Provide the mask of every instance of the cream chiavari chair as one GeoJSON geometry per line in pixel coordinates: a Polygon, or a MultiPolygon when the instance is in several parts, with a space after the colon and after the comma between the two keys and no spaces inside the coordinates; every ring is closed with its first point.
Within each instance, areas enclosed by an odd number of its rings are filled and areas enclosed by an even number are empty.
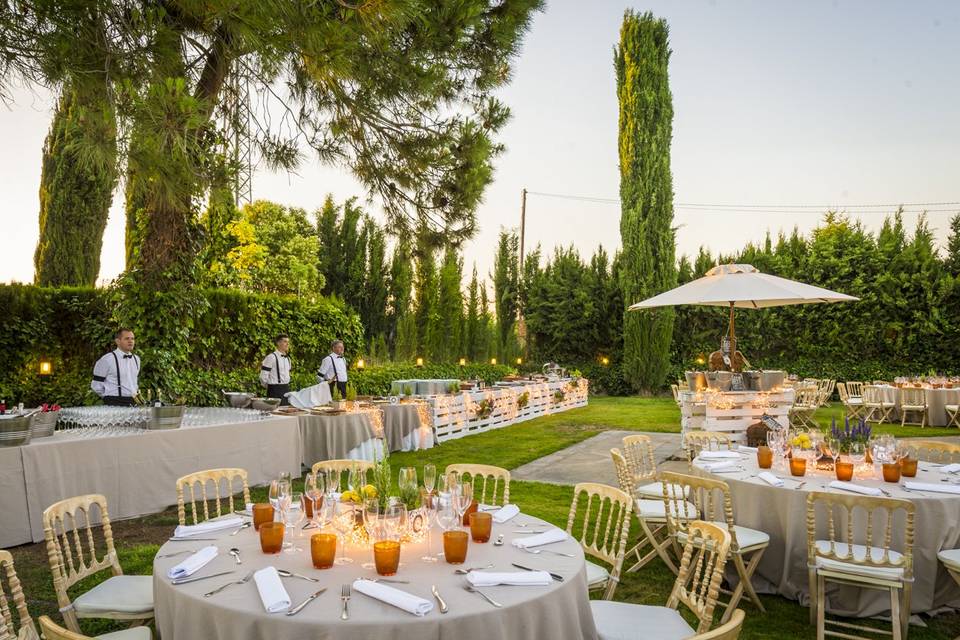
{"type": "Polygon", "coordinates": [[[251,502],[246,470],[237,468],[223,468],[198,471],[181,477],[176,482],[179,525],[187,525],[186,511],[185,490],[189,490],[192,525],[220,516],[233,514],[235,509],[234,500],[234,484],[238,479],[242,489],[243,509],[251,502]],[[210,508],[211,500],[216,506],[215,514],[211,517],[210,508]],[[198,513],[197,502],[198,497],[202,505],[202,514],[198,513]],[[208,496],[207,487],[212,485],[213,495],[208,496]],[[222,511],[222,503],[226,499],[227,511],[222,511]],[[199,496],[196,494],[199,487],[199,496]]]}
{"type": "Polygon", "coordinates": [[[118,620],[146,621],[154,617],[154,605],[152,577],[148,575],[124,575],[114,545],[106,498],[102,495],[92,494],[62,500],[45,509],[42,516],[48,557],[59,607],[67,628],[76,633],[80,633],[78,618],[104,618],[118,620]],[[72,600],[67,590],[84,578],[107,570],[114,575],[72,600]],[[97,538],[103,537],[103,554],[97,554],[97,538]],[[101,526],[95,536],[94,529],[98,521],[101,526]]]}
{"type": "Polygon", "coordinates": [[[668,530],[675,545],[684,545],[688,536],[692,514],[687,511],[687,505],[694,503],[700,518],[725,526],[731,538],[730,556],[739,577],[738,585],[731,594],[721,621],[727,622],[745,594],[762,613],[765,609],[754,589],[751,579],[770,541],[769,535],[764,532],[735,524],[731,494],[726,482],[714,479],[671,472],[662,472],[661,479],[665,484],[664,500],[667,513],[668,530]]]}
{"type": "Polygon", "coordinates": [[[688,526],[689,535],[684,543],[679,570],[666,606],[651,606],[619,602],[591,601],[591,608],[599,637],[603,640],[617,638],[644,637],[643,629],[663,640],[702,638],[730,638],[734,628],[742,624],[743,612],[739,610],[730,616],[731,627],[720,627],[714,631],[724,630],[722,635],[709,635],[720,592],[720,586],[731,545],[730,535],[722,526],[715,523],[692,521],[688,526]],[[677,610],[682,603],[697,618],[697,628],[693,628],[677,610]]]}
{"type": "Polygon", "coordinates": [[[26,603],[26,599],[16,572],[12,555],[7,550],[0,550],[0,640],[35,640],[39,638],[32,618],[29,613],[26,603]],[[13,614],[15,610],[17,618],[17,624],[15,624],[13,614]],[[3,583],[5,578],[6,587],[3,583]]]}
{"type": "Polygon", "coordinates": [[[653,499],[659,502],[662,498],[662,485],[657,479],[658,471],[652,441],[649,436],[641,434],[633,434],[622,438],[622,452],[638,496],[653,499]]]}
{"type": "Polygon", "coordinates": [[[510,474],[508,470],[490,465],[459,463],[448,465],[445,470],[445,474],[457,473],[462,480],[466,475],[473,486],[473,496],[478,503],[493,506],[502,506],[509,503],[510,474]],[[478,487],[478,481],[482,481],[482,486],[478,487]],[[498,490],[501,495],[497,499],[498,490]],[[491,493],[487,493],[489,487],[491,493]]]}
{"type": "Polygon", "coordinates": [[[960,444],[949,443],[935,440],[921,439],[905,439],[900,441],[900,444],[906,448],[912,457],[922,461],[943,464],[957,463],[960,462],[960,444]]]}
{"type": "Polygon", "coordinates": [[[578,483],[574,488],[574,495],[569,512],[566,532],[572,537],[578,540],[585,554],[608,564],[610,569],[586,560],[588,589],[603,589],[603,600],[611,600],[620,579],[630,525],[631,499],[627,493],[613,487],[597,483],[578,483]],[[587,501],[581,513],[578,508],[584,496],[587,501]],[[579,530],[579,536],[574,530],[579,530]]]}
{"type": "Polygon", "coordinates": [[[65,629],[55,623],[48,616],[40,616],[39,621],[44,640],[151,640],[151,633],[149,627],[136,627],[93,637],[88,636],[65,629]]]}
{"type": "Polygon", "coordinates": [[[866,385],[863,390],[863,403],[866,412],[864,417],[865,421],[869,422],[873,421],[879,423],[890,422],[891,416],[895,408],[895,403],[885,400],[885,390],[875,385],[866,385]]]}
{"type": "Polygon", "coordinates": [[[913,578],[912,550],[914,537],[914,505],[909,500],[814,491],[808,495],[806,508],[809,586],[811,601],[811,623],[816,622],[818,639],[827,635],[857,639],[850,631],[856,630],[876,633],[876,628],[828,619],[825,610],[826,582],[889,591],[893,640],[905,640],[907,636],[913,578]],[[894,530],[903,532],[904,542],[902,552],[892,548],[894,530]],[[855,531],[854,522],[863,522],[867,525],[862,532],[855,531]],[[827,625],[838,627],[837,631],[827,629],[827,625]],[[860,512],[864,517],[857,518],[854,512],[860,512]]]}
{"type": "MultiPolygon", "coordinates": [[[[639,493],[627,460],[619,450],[615,448],[610,450],[621,491],[628,493],[633,501],[633,512],[637,517],[642,533],[637,542],[626,554],[636,556],[636,563],[628,568],[629,572],[637,571],[658,555],[674,574],[679,571],[670,555],[670,540],[666,525],[665,507],[662,497],[662,483],[660,499],[652,499],[639,493]],[[652,548],[644,553],[648,544],[652,548]]],[[[692,514],[696,508],[692,505],[687,505],[685,511],[692,514]]]]}
{"type": "Polygon", "coordinates": [[[909,413],[919,414],[921,417],[920,426],[925,428],[928,408],[926,397],[926,393],[924,389],[909,388],[902,388],[899,390],[900,396],[901,426],[905,426],[907,417],[909,413]]]}
{"type": "Polygon", "coordinates": [[[375,463],[370,461],[363,460],[343,459],[332,459],[314,463],[311,468],[311,474],[323,473],[325,477],[333,474],[337,474],[339,485],[342,491],[346,490],[346,483],[342,477],[343,473],[348,473],[355,468],[363,475],[363,484],[367,483],[368,474],[373,470],[375,463]]]}
{"type": "Polygon", "coordinates": [[[728,433],[721,432],[705,431],[691,431],[682,436],[684,447],[687,453],[688,465],[692,470],[693,466],[693,460],[699,455],[701,451],[722,450],[732,450],[733,443],[728,433]]]}

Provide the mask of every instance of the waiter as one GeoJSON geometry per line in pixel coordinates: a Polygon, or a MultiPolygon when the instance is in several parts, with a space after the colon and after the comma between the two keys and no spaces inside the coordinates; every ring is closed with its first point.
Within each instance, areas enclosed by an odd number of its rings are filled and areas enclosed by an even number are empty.
{"type": "Polygon", "coordinates": [[[124,406],[131,406],[138,391],[138,377],[140,369],[140,358],[132,353],[135,346],[135,335],[130,329],[122,328],[115,333],[116,349],[102,356],[94,365],[91,388],[103,401],[105,405],[124,406]]]}
{"type": "Polygon", "coordinates": [[[344,343],[340,340],[334,340],[331,344],[331,353],[323,359],[317,375],[318,382],[327,381],[330,385],[332,395],[334,388],[339,389],[341,398],[346,398],[347,374],[347,368],[346,361],[343,356],[344,348],[344,343]]]}
{"type": "Polygon", "coordinates": [[[291,362],[288,354],[289,348],[289,337],[285,334],[280,334],[275,339],[276,350],[265,357],[261,365],[260,382],[266,389],[267,398],[281,398],[281,406],[290,404],[285,396],[290,390],[290,382],[291,362]]]}

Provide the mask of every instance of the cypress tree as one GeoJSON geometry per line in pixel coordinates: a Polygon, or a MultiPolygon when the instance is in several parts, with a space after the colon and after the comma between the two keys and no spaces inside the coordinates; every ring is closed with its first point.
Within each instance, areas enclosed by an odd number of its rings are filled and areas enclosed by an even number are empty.
{"type": "Polygon", "coordinates": [[[494,349],[503,362],[507,362],[519,349],[515,331],[519,308],[519,238],[516,232],[500,231],[498,249],[494,259],[494,270],[492,276],[494,291],[494,301],[498,333],[494,349]]]}
{"type": "Polygon", "coordinates": [[[102,242],[116,179],[116,124],[112,106],[94,91],[69,86],[64,88],[43,148],[40,189],[39,240],[35,253],[35,282],[41,286],[93,286],[99,273],[102,242]]]}
{"type": "MultiPolygon", "coordinates": [[[[620,282],[625,307],[676,286],[675,241],[673,227],[673,199],[670,151],[672,132],[672,100],[668,78],[669,49],[667,23],[648,12],[641,16],[629,10],[625,13],[619,44],[614,53],[619,109],[619,161],[621,178],[620,195],[622,210],[620,227],[623,250],[620,282]]],[[[624,355],[623,370],[628,382],[636,388],[653,391],[662,385],[667,374],[674,319],[674,311],[668,308],[654,311],[624,312],[624,355]]]]}

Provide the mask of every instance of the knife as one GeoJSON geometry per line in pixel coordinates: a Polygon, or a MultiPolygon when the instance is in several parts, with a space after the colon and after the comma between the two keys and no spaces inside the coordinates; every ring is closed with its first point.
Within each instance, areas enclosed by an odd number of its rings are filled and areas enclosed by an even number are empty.
{"type": "Polygon", "coordinates": [[[211,541],[218,540],[215,538],[209,538],[191,537],[172,537],[168,538],[168,541],[211,541]]]}
{"type": "MultiPolygon", "coordinates": [[[[556,573],[547,572],[551,577],[554,581],[563,582],[564,578],[556,573]]],[[[539,571],[534,569],[514,563],[511,563],[514,567],[528,571],[539,571]]]]}
{"type": "Polygon", "coordinates": [[[302,609],[309,603],[318,597],[327,590],[323,588],[307,597],[304,601],[287,611],[285,615],[290,616],[294,615],[302,609]]]}
{"type": "Polygon", "coordinates": [[[178,585],[193,582],[210,578],[230,574],[234,571],[225,571],[221,572],[203,576],[195,577],[188,577],[181,579],[175,579],[171,580],[171,584],[178,585]]]}
{"type": "Polygon", "coordinates": [[[438,602],[440,606],[440,610],[441,614],[446,614],[448,611],[448,607],[445,602],[442,598],[438,590],[436,585],[432,585],[431,589],[432,593],[438,602]]]}

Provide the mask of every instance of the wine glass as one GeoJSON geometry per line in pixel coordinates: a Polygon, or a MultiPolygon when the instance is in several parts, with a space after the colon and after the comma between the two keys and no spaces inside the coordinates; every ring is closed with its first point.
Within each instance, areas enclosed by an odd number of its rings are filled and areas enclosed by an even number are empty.
{"type": "Polygon", "coordinates": [[[319,528],[319,512],[323,503],[324,489],[324,479],[320,474],[308,473],[305,479],[304,486],[304,509],[309,501],[311,518],[310,527],[315,527],[319,528]]]}
{"type": "Polygon", "coordinates": [[[470,483],[463,483],[459,485],[459,491],[454,494],[454,503],[461,523],[466,512],[469,508],[473,501],[473,485],[470,483]]]}
{"type": "Polygon", "coordinates": [[[423,478],[424,486],[428,494],[432,494],[435,486],[437,477],[436,470],[436,466],[433,464],[428,464],[424,466],[423,473],[423,478]]]}
{"type": "MultiPolygon", "coordinates": [[[[458,513],[451,501],[445,504],[438,504],[436,516],[436,522],[443,531],[448,531],[455,528],[458,522],[458,513]]],[[[444,554],[442,550],[437,555],[438,558],[444,554]]]]}
{"type": "Polygon", "coordinates": [[[285,553],[293,554],[302,550],[296,544],[297,538],[301,537],[299,526],[302,522],[305,516],[304,510],[301,507],[303,496],[300,492],[290,494],[288,501],[285,508],[282,513],[282,516],[285,527],[285,536],[289,536],[290,542],[284,542],[285,553]]]}
{"type": "Polygon", "coordinates": [[[361,490],[362,486],[361,472],[358,466],[354,466],[350,468],[348,475],[348,489],[351,491],[358,492],[361,490]]]}
{"type": "Polygon", "coordinates": [[[279,480],[271,480],[268,492],[268,500],[274,508],[275,514],[280,508],[280,485],[279,480]]]}
{"type": "Polygon", "coordinates": [[[354,563],[353,559],[343,555],[347,540],[347,535],[353,530],[355,523],[355,514],[353,505],[350,503],[345,503],[331,502],[332,513],[331,517],[334,528],[340,535],[341,540],[340,549],[340,556],[335,560],[335,564],[340,565],[354,563]]]}
{"type": "MultiPolygon", "coordinates": [[[[374,540],[377,532],[377,528],[381,526],[379,506],[379,501],[376,497],[363,500],[363,524],[369,539],[374,540]]],[[[375,568],[375,563],[371,562],[366,562],[361,565],[364,569],[371,569],[375,568]]]]}
{"type": "Polygon", "coordinates": [[[327,474],[326,485],[328,493],[327,495],[331,497],[339,492],[340,474],[338,471],[331,471],[327,474]]]}
{"type": "Polygon", "coordinates": [[[432,529],[437,520],[438,507],[439,501],[427,494],[421,502],[420,508],[422,519],[422,527],[427,531],[427,553],[420,558],[423,562],[430,563],[437,563],[437,557],[432,554],[432,529]]]}

